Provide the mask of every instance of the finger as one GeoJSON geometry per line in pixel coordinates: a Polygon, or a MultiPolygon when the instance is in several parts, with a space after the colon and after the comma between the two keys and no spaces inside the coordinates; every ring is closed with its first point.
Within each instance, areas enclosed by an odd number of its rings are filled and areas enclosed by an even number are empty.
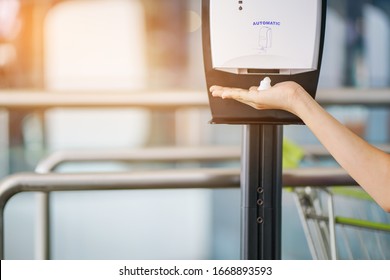
{"type": "Polygon", "coordinates": [[[227,90],[223,88],[216,88],[218,89],[213,89],[211,92],[212,96],[215,97],[221,97],[222,97],[222,99],[224,94],[227,90]]]}
{"type": "Polygon", "coordinates": [[[210,92],[217,90],[220,90],[224,88],[222,86],[214,85],[210,87],[210,92]]]}
{"type": "Polygon", "coordinates": [[[220,97],[224,99],[233,99],[237,101],[250,106],[256,109],[267,109],[267,106],[263,105],[261,101],[262,97],[262,96],[257,89],[257,87],[255,91],[251,88],[250,90],[228,88],[221,87],[216,90],[213,91],[212,94],[215,97],[220,97]]]}
{"type": "Polygon", "coordinates": [[[229,98],[230,94],[228,94],[232,91],[241,90],[237,88],[224,87],[215,85],[211,87],[210,86],[210,91],[213,97],[229,98]]]}
{"type": "Polygon", "coordinates": [[[235,99],[239,101],[242,101],[251,100],[250,96],[253,94],[250,94],[248,90],[242,89],[225,89],[222,94],[223,99],[224,98],[228,98],[235,99]]]}
{"type": "Polygon", "coordinates": [[[232,98],[235,98],[241,95],[244,91],[243,89],[229,88],[225,88],[223,94],[224,96],[232,98]]]}
{"type": "Polygon", "coordinates": [[[210,91],[219,90],[241,90],[241,88],[231,87],[227,87],[215,85],[214,85],[210,87],[210,91]]]}
{"type": "Polygon", "coordinates": [[[222,97],[222,94],[224,90],[224,87],[218,86],[219,85],[214,85],[210,87],[210,91],[213,97],[222,97]]]}

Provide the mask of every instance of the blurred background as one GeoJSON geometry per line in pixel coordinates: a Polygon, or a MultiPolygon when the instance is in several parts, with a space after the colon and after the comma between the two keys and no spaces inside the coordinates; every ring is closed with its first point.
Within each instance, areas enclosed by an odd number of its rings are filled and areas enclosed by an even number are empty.
{"type": "MultiPolygon", "coordinates": [[[[0,92],[24,91],[35,92],[106,92],[118,90],[132,92],[154,92],[170,90],[197,91],[201,94],[207,94],[203,69],[201,37],[201,0],[0,0],[0,92]]],[[[52,258],[57,259],[240,259],[240,193],[238,189],[220,190],[195,190],[80,192],[53,193],[51,206],[53,239],[52,258]]],[[[210,114],[208,109],[189,109],[176,111],[135,109],[83,109],[77,108],[38,110],[4,110],[0,104],[0,179],[17,172],[32,171],[40,160],[54,151],[70,149],[74,150],[123,148],[130,149],[157,147],[228,145],[240,147],[242,126],[209,125],[210,114]]],[[[385,0],[328,0],[328,13],[324,56],[319,89],[365,88],[390,88],[390,2],[385,0]]],[[[10,199],[5,211],[5,255],[7,259],[34,259],[36,201],[33,193],[21,193],[10,199]]],[[[327,110],[359,135],[374,144],[387,145],[390,139],[389,110],[385,108],[369,108],[362,106],[330,106],[327,110]]],[[[311,255],[291,192],[283,191],[283,211],[282,258],[287,259],[311,259],[311,255]]],[[[338,229],[352,244],[347,249],[342,245],[347,241],[340,239],[340,258],[390,258],[390,234],[350,233],[346,230],[338,229]]],[[[390,217],[372,201],[358,202],[341,196],[337,201],[336,212],[390,224],[390,217]]],[[[56,172],[106,172],[135,170],[139,168],[163,168],[167,165],[152,164],[140,166],[122,163],[63,164],[56,172]]],[[[320,144],[305,126],[285,126],[285,138],[298,147],[320,144]]],[[[335,166],[335,162],[328,157],[317,160],[305,159],[296,164],[300,166],[335,166]]],[[[239,167],[238,162],[230,162],[228,166],[239,167]]]]}

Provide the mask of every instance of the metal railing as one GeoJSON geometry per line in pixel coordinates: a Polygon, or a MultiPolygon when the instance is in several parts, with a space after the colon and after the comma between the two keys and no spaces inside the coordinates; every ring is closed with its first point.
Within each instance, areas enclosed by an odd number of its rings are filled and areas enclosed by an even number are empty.
{"type": "Polygon", "coordinates": [[[151,110],[160,109],[194,108],[201,107],[208,108],[207,94],[205,92],[184,90],[165,90],[153,91],[147,90],[129,91],[125,90],[121,91],[113,90],[100,91],[96,90],[92,91],[71,91],[65,92],[55,91],[55,92],[44,90],[40,91],[34,90],[0,90],[0,107],[7,109],[44,109],[60,107],[65,108],[143,108],[151,110]]]}
{"type": "Polygon", "coordinates": [[[54,171],[59,166],[64,163],[75,162],[95,162],[108,161],[133,163],[148,162],[172,162],[193,162],[234,161],[240,161],[240,146],[205,146],[203,147],[155,147],[139,149],[124,149],[86,150],[82,151],[78,150],[70,150],[53,152],[38,163],[35,169],[35,172],[40,173],[46,173],[54,171]]]}
{"type": "MultiPolygon", "coordinates": [[[[56,191],[121,190],[144,189],[169,189],[202,188],[218,188],[239,187],[239,170],[180,170],[174,169],[174,170],[122,173],[96,174],[72,174],[50,173],[46,174],[28,173],[21,173],[9,176],[0,183],[0,258],[4,259],[4,208],[8,200],[16,194],[22,192],[42,192],[47,194],[56,191]]],[[[41,255],[47,257],[46,252],[41,252],[41,255]]],[[[47,246],[44,250],[49,250],[51,246],[47,246]]]]}
{"type": "MultiPolygon", "coordinates": [[[[0,90],[0,107],[7,109],[30,109],[34,108],[43,109],[58,107],[64,108],[69,107],[73,108],[77,107],[90,108],[113,108],[134,107],[152,109],[167,109],[191,107],[191,108],[200,107],[208,108],[208,99],[206,91],[176,90],[154,91],[119,91],[115,90],[107,91],[77,91],[65,92],[55,91],[55,92],[44,90],[40,91],[36,90],[0,90]]],[[[390,107],[390,88],[379,89],[371,88],[366,89],[348,88],[342,88],[340,89],[319,89],[316,98],[319,103],[324,106],[333,105],[338,105],[347,106],[354,105],[376,107],[390,107]]]]}
{"type": "MultiPolygon", "coordinates": [[[[233,147],[210,146],[201,148],[191,147],[170,147],[158,148],[136,149],[122,149],[79,151],[60,151],[52,153],[38,163],[34,172],[44,174],[52,172],[63,163],[76,162],[125,162],[130,163],[153,162],[173,163],[182,162],[204,162],[227,161],[232,160],[239,161],[240,157],[240,147],[233,147]]],[[[50,226],[50,202],[49,193],[40,193],[36,195],[38,211],[39,214],[36,221],[38,230],[36,241],[36,258],[41,259],[50,259],[50,245],[51,241],[50,226]]]]}
{"type": "MultiPolygon", "coordinates": [[[[95,150],[85,151],[63,151],[55,152],[40,161],[36,167],[35,172],[43,174],[52,172],[63,163],[76,162],[99,162],[103,161],[118,162],[162,162],[166,163],[181,162],[205,162],[209,163],[213,162],[240,161],[240,147],[236,146],[207,146],[205,147],[174,147],[138,149],[95,150]]],[[[300,170],[292,170],[284,172],[284,178],[288,183],[289,186],[305,186],[310,185],[319,186],[338,185],[354,185],[355,183],[342,169],[314,169],[306,170],[302,169],[300,170]]],[[[50,245],[51,241],[50,226],[50,204],[49,193],[41,193],[36,195],[39,215],[36,222],[38,230],[36,244],[36,258],[41,259],[46,259],[50,258],[50,245]]]]}
{"type": "MultiPolygon", "coordinates": [[[[175,169],[171,170],[124,173],[88,174],[73,174],[51,173],[44,174],[32,173],[21,173],[8,176],[0,183],[0,259],[4,259],[4,208],[8,200],[17,193],[24,192],[41,192],[46,194],[56,191],[108,190],[160,189],[168,189],[205,188],[209,189],[220,188],[238,188],[240,185],[240,173],[239,169],[228,169],[222,168],[204,169],[175,169]]],[[[329,185],[329,175],[333,174],[332,178],[334,183],[346,185],[355,185],[355,182],[344,171],[337,169],[330,169],[326,172],[318,172],[317,168],[308,170],[286,170],[283,175],[283,184],[290,186],[306,186],[308,183],[313,186],[323,187],[329,185]]],[[[41,252],[42,257],[46,255],[46,252],[41,252]]],[[[45,250],[49,250],[50,246],[46,246],[45,250]]]]}

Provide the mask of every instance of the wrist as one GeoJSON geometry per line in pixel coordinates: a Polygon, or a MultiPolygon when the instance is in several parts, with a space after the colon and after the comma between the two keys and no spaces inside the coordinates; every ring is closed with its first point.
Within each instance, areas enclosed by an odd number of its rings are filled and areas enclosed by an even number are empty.
{"type": "Polygon", "coordinates": [[[313,98],[301,87],[297,87],[293,92],[291,92],[289,100],[290,106],[290,112],[296,115],[302,119],[303,116],[306,111],[314,104],[311,103],[315,102],[313,98]]]}

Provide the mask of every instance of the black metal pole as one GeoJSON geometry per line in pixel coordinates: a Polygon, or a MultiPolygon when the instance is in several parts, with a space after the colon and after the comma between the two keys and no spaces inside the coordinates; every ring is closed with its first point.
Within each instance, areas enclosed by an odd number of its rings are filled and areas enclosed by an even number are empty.
{"type": "Polygon", "coordinates": [[[271,125],[245,125],[243,130],[241,181],[242,202],[241,233],[241,259],[248,260],[274,260],[281,259],[281,204],[282,182],[282,152],[283,126],[271,125]]]}

